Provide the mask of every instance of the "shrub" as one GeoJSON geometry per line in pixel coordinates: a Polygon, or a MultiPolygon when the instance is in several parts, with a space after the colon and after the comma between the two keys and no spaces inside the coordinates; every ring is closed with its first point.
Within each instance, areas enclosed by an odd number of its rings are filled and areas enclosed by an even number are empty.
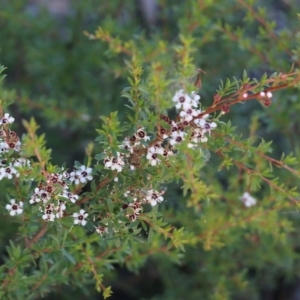
{"type": "MultiPolygon", "coordinates": [[[[299,165],[297,133],[299,128],[297,94],[299,83],[299,38],[294,21],[285,20],[293,8],[286,3],[285,11],[270,6],[265,10],[252,1],[241,0],[217,5],[211,1],[190,1],[180,4],[161,2],[153,21],[127,18],[137,13],[135,3],[119,7],[119,1],[112,1],[108,4],[76,4],[70,15],[56,19],[45,11],[37,11],[35,19],[27,5],[15,0],[12,6],[6,4],[2,21],[6,28],[0,35],[5,42],[1,53],[8,68],[7,88],[1,87],[1,170],[3,226],[1,287],[0,292],[3,299],[36,299],[57,293],[66,299],[80,295],[92,296],[91,282],[105,299],[111,295],[111,285],[116,287],[116,292],[124,291],[132,298],[140,298],[142,293],[137,286],[126,281],[122,267],[135,272],[141,269],[150,276],[151,264],[155,266],[146,294],[153,299],[182,299],[188,295],[189,299],[256,299],[275,288],[279,279],[285,284],[296,281],[298,264],[297,219],[299,165]],[[267,19],[277,13],[283,18],[283,25],[267,19]],[[90,29],[97,22],[102,24],[93,34],[90,29]],[[39,122],[46,134],[38,134],[39,122]],[[22,135],[21,122],[27,131],[22,135]],[[122,90],[122,101],[116,99],[122,90]],[[65,21],[67,30],[60,30],[65,21]],[[85,156],[79,151],[78,147],[85,150],[85,156]],[[53,151],[46,146],[48,139],[53,151]]],[[[141,287],[147,279],[140,275],[138,283],[141,287]]]]}

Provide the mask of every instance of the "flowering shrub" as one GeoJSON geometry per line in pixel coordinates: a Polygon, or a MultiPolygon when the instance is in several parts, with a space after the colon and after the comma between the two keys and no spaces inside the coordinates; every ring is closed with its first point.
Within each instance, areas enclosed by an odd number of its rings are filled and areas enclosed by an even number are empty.
{"type": "MultiPolygon", "coordinates": [[[[6,299],[40,299],[62,285],[87,288],[92,278],[96,289],[106,298],[110,296],[113,269],[123,265],[130,270],[136,271],[146,264],[149,257],[162,258],[157,265],[160,273],[165,271],[165,285],[174,286],[174,282],[183,276],[185,266],[194,273],[201,272],[203,287],[189,299],[199,299],[213,294],[214,299],[230,299],[229,294],[236,295],[232,290],[241,291],[240,298],[245,298],[257,283],[251,283],[250,268],[259,269],[261,262],[272,258],[262,258],[266,248],[276,241],[280,250],[271,263],[281,266],[278,258],[289,252],[292,246],[285,246],[300,225],[290,220],[282,212],[294,212],[298,205],[299,194],[296,188],[299,184],[299,160],[297,156],[275,153],[271,155],[271,143],[262,137],[268,137],[260,127],[285,129],[285,124],[270,121],[281,114],[276,112],[285,96],[282,91],[298,90],[300,79],[296,46],[290,59],[296,66],[286,71],[275,58],[274,66],[266,59],[268,73],[259,76],[249,76],[245,70],[240,78],[227,79],[211,94],[204,88],[209,84],[203,71],[196,67],[194,45],[200,43],[193,38],[198,10],[184,7],[179,37],[176,42],[168,44],[161,38],[153,37],[153,44],[134,39],[124,42],[100,27],[94,34],[84,33],[91,40],[100,40],[107,44],[113,57],[125,57],[129,86],[123,89],[121,97],[126,98],[126,119],[123,105],[118,112],[102,115],[95,143],[88,144],[83,162],[75,161],[74,166],[55,165],[51,157],[60,155],[46,148],[46,134],[38,135],[38,125],[33,117],[28,121],[19,119],[15,106],[24,105],[25,97],[19,99],[14,93],[0,95],[0,179],[5,188],[7,199],[2,199],[3,217],[8,224],[16,224],[17,233],[6,248],[4,261],[2,266],[0,296],[6,299]],[[178,270],[167,265],[170,260],[182,265],[181,276],[174,276],[178,270]],[[18,125],[22,121],[27,134],[19,135],[18,125]],[[251,105],[257,105],[259,113],[252,113],[251,105]],[[200,264],[194,257],[206,257],[200,264]],[[257,258],[246,253],[258,251],[257,258]],[[234,264],[228,257],[233,257],[239,264],[234,264]],[[190,262],[184,262],[183,251],[190,262]],[[240,116],[234,119],[232,112],[240,116]],[[15,97],[18,101],[11,106],[15,97]],[[278,69],[278,73],[269,72],[278,69]]],[[[184,281],[163,295],[164,299],[182,298],[187,289],[184,281]]],[[[236,40],[240,33],[221,23],[216,25],[225,38],[236,40]]],[[[241,38],[239,43],[253,53],[262,53],[241,38]]],[[[262,21],[244,1],[239,1],[257,20],[262,21]]],[[[71,119],[77,124],[89,120],[89,115],[71,119]]],[[[272,26],[263,22],[266,31],[273,31],[272,26]]],[[[197,1],[191,1],[192,7],[199,5],[197,1]]],[[[277,56],[271,47],[270,56],[277,56]]],[[[59,115],[52,118],[58,122],[59,115]]],[[[111,67],[117,73],[118,68],[111,67]]]]}
{"type": "MultiPolygon", "coordinates": [[[[14,198],[6,205],[9,215],[19,218],[25,208],[28,216],[22,219],[24,228],[39,215],[45,222],[37,233],[27,240],[27,249],[32,248],[46,233],[50,229],[46,222],[57,222],[56,235],[60,230],[65,230],[65,239],[74,225],[87,226],[87,233],[93,231],[101,236],[114,237],[116,246],[141,235],[141,230],[162,233],[170,240],[170,247],[182,248],[186,241],[184,231],[164,227],[163,223],[157,222],[157,210],[146,208],[148,203],[153,207],[164,201],[164,191],[162,184],[181,177],[184,183],[184,189],[193,190],[192,186],[194,179],[190,180],[206,162],[204,151],[208,147],[224,158],[223,165],[234,163],[251,174],[252,170],[240,161],[234,161],[218,146],[228,132],[232,131],[231,127],[221,121],[221,116],[229,111],[231,105],[253,99],[260,101],[267,107],[271,103],[272,91],[285,87],[286,83],[297,84],[300,77],[296,71],[287,74],[275,75],[261,83],[251,80],[244,75],[244,79],[233,84],[227,82],[227,87],[231,86],[229,96],[221,87],[212,104],[207,108],[200,106],[200,96],[194,91],[188,93],[183,89],[176,91],[170,102],[175,104],[176,114],[174,120],[165,114],[154,115],[151,110],[144,105],[142,119],[136,124],[137,128],[135,132],[118,144],[117,139],[121,132],[115,113],[108,118],[103,116],[104,124],[102,129],[97,131],[100,135],[97,139],[103,146],[104,152],[96,156],[97,163],[93,168],[75,163],[75,170],[71,171],[53,166],[46,161],[49,152],[43,149],[43,140],[35,135],[36,124],[34,120],[23,122],[29,133],[22,141],[12,129],[14,118],[7,113],[2,116],[1,123],[1,180],[12,180],[22,188],[12,193],[14,197],[18,197],[19,205],[14,198]],[[147,133],[145,122],[150,116],[155,119],[149,126],[152,132],[147,133]],[[81,193],[82,188],[92,180],[89,192],[81,193]],[[97,185],[94,177],[98,175],[104,177],[97,185]],[[218,111],[222,113],[213,119],[210,114],[218,111]],[[73,225],[68,221],[59,221],[73,216],[73,225]],[[24,191],[32,193],[26,199],[24,191]],[[83,208],[76,212],[78,205],[83,208]]],[[[246,207],[255,206],[256,200],[247,192],[240,198],[246,207]]],[[[135,99],[131,96],[134,89],[134,85],[124,95],[129,99],[133,107],[145,96],[139,95],[135,99]]],[[[284,194],[290,194],[275,183],[263,176],[259,175],[273,189],[284,194]]],[[[100,278],[96,278],[98,290],[104,289],[104,297],[110,296],[110,289],[103,286],[100,278]]],[[[273,159],[263,154],[264,150],[263,141],[258,151],[268,160],[274,163],[273,159]]],[[[139,67],[134,57],[132,68],[132,75],[139,67]]],[[[235,146],[243,145],[242,142],[225,138],[235,146]]],[[[277,165],[286,166],[283,162],[276,161],[277,165]]],[[[294,197],[288,196],[294,203],[298,202],[294,197]]],[[[134,77],[133,82],[139,82],[139,77],[134,77]]],[[[25,259],[32,259],[29,254],[25,259]]]]}

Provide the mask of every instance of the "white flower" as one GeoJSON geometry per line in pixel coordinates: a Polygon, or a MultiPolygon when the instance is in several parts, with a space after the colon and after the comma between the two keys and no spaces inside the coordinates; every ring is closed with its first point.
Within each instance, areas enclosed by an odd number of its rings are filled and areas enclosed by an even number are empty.
{"type": "Polygon", "coordinates": [[[22,214],[23,210],[23,202],[20,201],[18,205],[15,200],[16,199],[11,199],[10,202],[12,204],[8,204],[7,203],[6,208],[9,212],[11,216],[13,216],[17,215],[22,214]]]}
{"type": "Polygon", "coordinates": [[[210,131],[217,127],[217,124],[214,122],[209,122],[204,118],[201,119],[195,120],[197,122],[195,122],[198,126],[202,128],[203,132],[209,132],[209,134],[212,132],[210,131]]]}
{"type": "Polygon", "coordinates": [[[40,188],[35,188],[34,194],[32,195],[30,200],[29,201],[30,204],[33,204],[42,201],[43,203],[47,203],[50,198],[51,198],[51,194],[44,189],[40,188]]]}
{"type": "Polygon", "coordinates": [[[45,221],[50,222],[48,221],[53,222],[55,218],[54,211],[55,207],[54,209],[54,204],[51,203],[46,205],[44,211],[44,215],[42,217],[45,221]]]}
{"type": "MultiPolygon", "coordinates": [[[[207,138],[204,134],[200,128],[195,128],[192,133],[191,139],[190,139],[192,143],[194,143],[196,144],[200,142],[207,142],[208,139],[207,138]]],[[[196,145],[189,143],[188,146],[190,148],[194,148],[196,145]]]]}
{"type": "Polygon", "coordinates": [[[142,139],[145,141],[151,140],[150,139],[149,135],[148,137],[143,127],[142,127],[140,128],[139,128],[135,134],[135,135],[139,140],[142,139]]]}
{"type": "Polygon", "coordinates": [[[124,162],[123,158],[121,157],[119,152],[117,152],[118,157],[117,158],[113,157],[108,157],[104,159],[104,165],[106,169],[116,170],[117,172],[121,172],[125,163],[124,162]]]}
{"type": "Polygon", "coordinates": [[[153,206],[155,206],[159,201],[159,203],[163,201],[164,199],[158,191],[152,190],[150,190],[146,192],[146,198],[145,196],[144,200],[149,203],[153,206]]]}
{"type": "Polygon", "coordinates": [[[25,167],[25,166],[29,167],[30,165],[30,161],[28,159],[22,158],[18,158],[13,161],[13,166],[16,167],[25,167]]]}
{"type": "Polygon", "coordinates": [[[41,217],[46,221],[49,222],[53,222],[55,218],[55,216],[52,212],[51,214],[45,214],[41,217]]]}
{"type": "Polygon", "coordinates": [[[175,104],[175,106],[178,110],[181,108],[183,108],[185,110],[192,108],[193,105],[192,100],[182,89],[178,91],[177,91],[172,99],[172,100],[175,104]]]}
{"type": "Polygon", "coordinates": [[[76,185],[79,184],[80,184],[80,174],[76,171],[74,171],[70,173],[70,177],[69,179],[70,181],[75,183],[76,185]]]}
{"type": "Polygon", "coordinates": [[[59,209],[57,209],[57,213],[55,215],[56,218],[62,218],[63,216],[63,210],[59,209]]]}
{"type": "Polygon", "coordinates": [[[78,212],[80,213],[73,213],[74,220],[74,224],[79,224],[83,226],[85,226],[87,222],[85,219],[87,218],[88,214],[89,213],[84,213],[86,212],[82,209],[78,212]]]}
{"type": "Polygon", "coordinates": [[[82,183],[86,183],[88,179],[89,180],[92,180],[93,178],[92,174],[91,176],[92,169],[82,165],[78,171],[79,174],[80,172],[80,180],[82,183]]]}
{"type": "Polygon", "coordinates": [[[173,147],[174,145],[179,143],[183,141],[184,139],[184,135],[185,137],[186,133],[181,131],[174,131],[173,133],[172,131],[170,142],[170,143],[173,147]]]}
{"type": "Polygon", "coordinates": [[[66,180],[70,178],[70,173],[66,171],[64,171],[60,174],[60,178],[64,180],[66,180]]]}
{"type": "Polygon", "coordinates": [[[61,196],[67,198],[73,203],[74,203],[78,200],[79,196],[70,192],[66,191],[65,190],[61,196]]]}
{"type": "Polygon", "coordinates": [[[18,178],[19,174],[15,168],[12,166],[10,165],[6,167],[0,169],[0,180],[5,177],[9,179],[13,179],[12,178],[14,174],[15,174],[18,178]]]}
{"type": "Polygon", "coordinates": [[[51,198],[51,193],[42,188],[37,188],[39,187],[35,188],[34,193],[31,197],[29,201],[30,204],[38,203],[38,202],[42,201],[44,204],[48,202],[51,198]]]}
{"type": "Polygon", "coordinates": [[[150,160],[150,164],[153,166],[154,166],[160,163],[161,162],[160,159],[159,160],[157,154],[153,153],[153,154],[148,153],[147,155],[147,159],[150,160]]]}
{"type": "Polygon", "coordinates": [[[192,91],[191,96],[192,102],[192,106],[194,107],[198,107],[200,98],[201,97],[197,94],[196,93],[195,91],[192,91]]]}
{"type": "Polygon", "coordinates": [[[142,203],[138,200],[135,197],[134,202],[131,203],[127,206],[130,207],[133,209],[135,215],[139,215],[141,212],[142,207],[142,203]]]}
{"type": "Polygon", "coordinates": [[[58,207],[57,205],[56,210],[63,210],[61,211],[66,210],[66,208],[65,201],[61,200],[58,200],[58,207]]]}
{"type": "Polygon", "coordinates": [[[96,226],[98,227],[94,226],[97,233],[99,233],[101,235],[108,232],[108,228],[104,226],[96,226]]]}
{"type": "Polygon", "coordinates": [[[56,218],[62,218],[64,213],[63,212],[66,208],[65,201],[62,200],[58,200],[58,204],[55,208],[55,210],[58,212],[55,214],[56,218]]]}
{"type": "Polygon", "coordinates": [[[89,180],[92,180],[93,178],[92,174],[91,176],[92,169],[82,165],[79,169],[70,173],[71,174],[65,173],[64,176],[69,176],[69,179],[70,181],[75,183],[76,185],[81,183],[85,183],[89,180]]]}
{"type": "Polygon", "coordinates": [[[131,143],[128,137],[127,137],[123,140],[122,145],[119,146],[120,149],[124,149],[130,152],[131,153],[133,153],[133,147],[134,147],[131,143]]]}
{"type": "Polygon", "coordinates": [[[38,194],[34,193],[31,197],[29,201],[30,205],[31,204],[37,203],[41,201],[40,196],[39,198],[38,194]]]}
{"type": "MultiPolygon", "coordinates": [[[[45,205],[44,210],[44,215],[41,217],[46,221],[54,221],[55,217],[54,212],[54,204],[52,203],[45,205]]],[[[40,209],[42,212],[42,205],[40,209]]]]}
{"type": "Polygon", "coordinates": [[[149,148],[147,153],[146,157],[149,161],[152,166],[154,166],[160,163],[161,162],[159,158],[158,159],[158,154],[163,155],[164,153],[164,148],[163,148],[159,145],[156,146],[158,147],[153,146],[149,148]]]}
{"type": "Polygon", "coordinates": [[[181,107],[183,110],[187,110],[192,108],[193,107],[197,108],[199,104],[200,96],[198,95],[194,92],[191,93],[191,97],[187,94],[181,89],[182,90],[177,91],[172,99],[172,100],[175,104],[175,107],[179,110],[181,107]]]}
{"type": "Polygon", "coordinates": [[[185,121],[190,122],[193,118],[193,117],[197,116],[202,112],[199,110],[197,110],[190,108],[186,110],[182,110],[179,115],[182,119],[182,121],[185,121]]]}
{"type": "Polygon", "coordinates": [[[156,153],[162,155],[163,155],[165,150],[161,145],[160,143],[156,143],[155,145],[149,148],[150,151],[150,148],[152,152],[154,148],[155,152],[156,153]]]}
{"type": "Polygon", "coordinates": [[[149,140],[150,140],[150,138],[147,134],[144,129],[144,127],[140,127],[135,134],[128,139],[129,138],[125,138],[122,146],[121,144],[120,148],[123,148],[129,150],[131,154],[133,151],[133,147],[140,145],[140,140],[144,140],[145,142],[149,140]]]}
{"type": "Polygon", "coordinates": [[[15,119],[12,117],[7,113],[6,112],[3,118],[2,118],[0,122],[3,124],[11,124],[13,123],[15,119]]]}
{"type": "Polygon", "coordinates": [[[250,207],[256,205],[256,199],[251,196],[248,192],[245,192],[241,198],[240,198],[242,202],[243,202],[246,207],[250,207]]]}
{"type": "Polygon", "coordinates": [[[8,152],[10,148],[9,149],[9,145],[5,142],[1,142],[0,145],[0,153],[4,153],[8,152]]]}

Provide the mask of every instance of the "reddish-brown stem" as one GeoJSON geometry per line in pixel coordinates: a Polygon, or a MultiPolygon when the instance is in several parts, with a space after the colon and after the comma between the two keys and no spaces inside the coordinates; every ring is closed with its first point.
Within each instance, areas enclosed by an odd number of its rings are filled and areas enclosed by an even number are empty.
{"type": "MultiPolygon", "coordinates": [[[[294,204],[298,204],[299,202],[298,200],[288,194],[289,193],[282,188],[274,183],[270,180],[258,173],[251,169],[247,167],[242,163],[235,160],[232,160],[233,163],[237,166],[245,171],[249,174],[254,176],[258,176],[266,183],[272,188],[275,190],[282,192],[282,193],[287,195],[288,199],[292,201],[294,204]]],[[[218,149],[216,152],[219,156],[224,157],[224,156],[221,149],[218,149]]]]}
{"type": "MultiPolygon", "coordinates": [[[[271,157],[267,155],[260,151],[255,151],[255,153],[264,158],[270,162],[277,167],[279,167],[283,168],[287,170],[293,174],[297,176],[300,176],[300,172],[290,167],[282,162],[271,157]]],[[[232,144],[236,145],[239,147],[244,148],[245,146],[241,143],[231,139],[229,137],[225,137],[226,141],[227,141],[232,144]]],[[[219,134],[214,134],[217,135],[219,134]]]]}
{"type": "Polygon", "coordinates": [[[37,234],[30,240],[29,241],[26,245],[26,248],[29,248],[35,243],[46,233],[47,229],[47,227],[48,223],[44,223],[43,225],[37,234]]]}
{"type": "MultiPolygon", "coordinates": [[[[226,104],[230,106],[238,103],[248,101],[253,99],[260,98],[260,93],[257,93],[250,95],[249,94],[247,98],[245,98],[241,95],[243,92],[242,90],[239,94],[240,96],[232,99],[232,94],[228,97],[221,100],[218,104],[219,105],[213,105],[209,107],[208,108],[193,119],[194,120],[198,119],[202,117],[207,114],[210,114],[217,111],[221,111],[224,104],[226,104]]],[[[300,78],[300,76],[297,76],[293,81],[274,87],[270,87],[266,89],[265,90],[266,94],[268,92],[272,92],[278,90],[286,88],[295,84],[299,82],[300,78]]],[[[297,74],[296,72],[294,73],[288,74],[291,76],[297,74]]],[[[253,89],[256,87],[250,87],[252,88],[248,88],[248,90],[253,89]]],[[[270,81],[271,82],[275,80],[270,81]]]]}

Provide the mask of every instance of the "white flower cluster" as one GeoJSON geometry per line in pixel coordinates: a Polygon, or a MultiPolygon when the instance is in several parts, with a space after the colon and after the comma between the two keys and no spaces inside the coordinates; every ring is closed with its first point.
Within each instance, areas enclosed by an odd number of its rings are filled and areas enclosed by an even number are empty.
{"type": "Polygon", "coordinates": [[[67,181],[70,175],[66,172],[61,172],[63,173],[51,174],[48,175],[46,184],[40,184],[35,190],[29,201],[30,205],[31,204],[39,203],[40,207],[40,211],[44,213],[42,217],[45,221],[54,221],[55,218],[59,218],[63,217],[64,213],[63,212],[66,208],[66,199],[73,203],[78,199],[78,195],[76,195],[68,191],[67,181]],[[54,200],[56,203],[51,202],[54,200]]]}
{"type": "Polygon", "coordinates": [[[0,121],[0,153],[6,153],[10,151],[10,150],[14,150],[18,152],[20,151],[21,142],[20,142],[18,137],[16,133],[15,132],[10,130],[9,126],[14,122],[14,118],[12,117],[7,113],[5,113],[3,117],[0,121]]]}
{"type": "MultiPolygon", "coordinates": [[[[140,161],[145,157],[150,166],[156,166],[160,164],[171,156],[175,155],[174,149],[176,145],[185,140],[188,135],[186,131],[191,128],[192,130],[189,140],[188,147],[195,148],[201,143],[207,142],[212,130],[216,128],[217,124],[209,120],[209,115],[200,116],[201,112],[199,105],[200,96],[193,92],[189,95],[182,90],[178,90],[172,99],[179,114],[179,120],[176,122],[164,115],[160,118],[167,123],[166,128],[158,126],[157,136],[152,141],[146,132],[144,127],[140,127],[131,137],[126,137],[120,146],[120,152],[117,152],[115,156],[106,156],[104,160],[104,168],[120,173],[126,168],[133,170],[140,166],[140,161]]],[[[142,204],[149,203],[154,206],[163,201],[162,193],[152,190],[146,191],[136,190],[131,192],[133,202],[129,204],[125,204],[122,209],[126,209],[126,216],[132,221],[136,220],[142,209],[142,204]]],[[[114,181],[118,181],[117,176],[114,181]]],[[[129,194],[125,193],[126,198],[129,194]]]]}
{"type": "MultiPolygon", "coordinates": [[[[74,171],[70,174],[62,170],[62,173],[48,174],[46,183],[41,183],[34,191],[29,201],[30,204],[34,204],[39,203],[39,210],[43,213],[42,218],[46,221],[52,222],[57,218],[63,218],[68,202],[74,203],[78,200],[79,196],[69,191],[69,183],[73,182],[76,184],[81,183],[85,183],[93,178],[91,174],[92,169],[81,165],[78,170],[74,171]]],[[[10,212],[11,215],[15,215],[23,212],[23,204],[21,201],[19,206],[16,204],[14,199],[11,200],[12,205],[7,205],[6,207],[10,212]]],[[[86,218],[88,214],[80,212],[79,214],[73,213],[74,220],[74,224],[79,224],[83,226],[86,224],[85,218],[86,218]],[[83,215],[83,220],[81,217],[83,215]]]]}
{"type": "Polygon", "coordinates": [[[126,137],[123,142],[119,147],[121,149],[126,152],[124,153],[117,152],[117,157],[111,156],[107,156],[104,160],[104,166],[106,169],[110,169],[114,171],[121,172],[126,165],[126,161],[131,169],[134,170],[139,164],[139,160],[135,160],[135,157],[137,157],[137,153],[142,153],[146,147],[143,143],[147,142],[150,138],[146,133],[143,127],[140,127],[137,131],[131,138],[126,137]]]}
{"type": "Polygon", "coordinates": [[[191,127],[192,131],[188,145],[191,148],[196,148],[199,143],[207,142],[208,137],[213,129],[216,128],[217,124],[208,120],[209,116],[208,114],[198,117],[201,113],[199,105],[200,96],[193,92],[189,95],[182,90],[178,90],[175,94],[172,100],[179,113],[180,118],[178,122],[172,121],[166,116],[162,116],[162,119],[167,122],[170,129],[159,127],[157,135],[158,135],[159,139],[156,138],[155,143],[151,142],[149,137],[143,127],[139,128],[132,137],[126,137],[120,147],[123,151],[123,153],[117,152],[117,156],[107,156],[104,160],[104,166],[106,169],[110,169],[119,173],[127,166],[133,170],[139,166],[141,158],[145,156],[151,166],[155,166],[161,163],[163,159],[166,159],[170,156],[174,155],[173,147],[185,140],[186,136],[187,136],[186,129],[191,127]]]}
{"type": "MultiPolygon", "coordinates": [[[[74,171],[70,174],[64,171],[60,173],[52,174],[48,174],[46,183],[40,183],[38,187],[34,191],[29,200],[29,204],[34,204],[39,203],[39,209],[43,214],[42,218],[46,221],[53,222],[57,218],[62,218],[68,202],[74,203],[78,200],[79,196],[70,192],[69,189],[69,183],[74,182],[75,184],[84,183],[94,178],[91,176],[92,169],[81,165],[78,170],[74,171]]],[[[12,216],[23,213],[23,201],[18,205],[13,198],[11,204],[7,204],[6,208],[12,216]]],[[[81,220],[80,214],[73,213],[74,220],[74,224],[80,224],[84,226],[86,223],[85,219],[88,215],[83,213],[84,219],[81,220]]],[[[16,167],[22,166],[28,163],[20,158],[15,161],[16,167]]],[[[15,170],[11,167],[11,171],[7,173],[6,177],[11,178],[8,174],[16,174],[15,170]]]]}
{"type": "MultiPolygon", "coordinates": [[[[175,96],[172,99],[177,109],[180,110],[179,114],[180,118],[180,122],[183,126],[192,125],[191,122],[193,122],[192,132],[190,140],[188,147],[192,148],[196,148],[199,142],[207,142],[208,139],[206,135],[208,132],[209,136],[211,132],[215,127],[216,129],[217,123],[208,121],[209,115],[204,115],[200,118],[196,117],[201,114],[201,110],[199,108],[199,104],[200,96],[192,92],[190,96],[182,90],[176,92],[175,96]]],[[[179,132],[176,123],[172,128],[172,135],[173,139],[172,143],[175,144],[184,140],[185,135],[182,129],[179,132]]]]}
{"type": "MultiPolygon", "coordinates": [[[[69,191],[69,183],[74,182],[75,184],[84,183],[93,178],[91,174],[92,169],[85,166],[80,166],[77,170],[70,173],[70,174],[64,170],[60,173],[49,174],[47,177],[47,181],[46,184],[40,184],[35,190],[29,201],[30,204],[40,203],[40,210],[43,214],[42,218],[46,221],[53,221],[57,218],[63,217],[67,206],[66,206],[68,202],[74,203],[78,200],[79,196],[69,191]],[[52,202],[55,201],[56,203],[52,202]]],[[[84,226],[86,223],[86,221],[79,222],[77,218],[81,219],[77,215],[73,214],[74,220],[74,224],[80,224],[84,226]]]]}
{"type": "MultiPolygon", "coordinates": [[[[187,94],[182,90],[177,91],[172,99],[177,110],[179,116],[176,122],[164,115],[160,118],[167,123],[166,128],[159,126],[157,128],[157,136],[151,140],[147,134],[144,127],[139,127],[135,133],[130,137],[125,138],[119,147],[119,151],[112,155],[112,151],[106,150],[106,156],[104,160],[104,168],[120,173],[126,168],[130,171],[140,167],[140,163],[142,159],[147,161],[148,165],[153,167],[163,163],[176,153],[176,146],[188,137],[189,139],[188,147],[192,148],[196,148],[199,143],[207,142],[212,130],[218,125],[215,122],[209,121],[209,115],[205,115],[201,116],[201,110],[199,106],[200,96],[195,93],[187,94]],[[187,130],[191,131],[191,135],[188,135],[187,130]]],[[[51,174],[47,176],[46,182],[40,183],[35,189],[29,200],[29,204],[39,204],[43,220],[51,222],[66,215],[65,211],[70,203],[74,203],[78,200],[79,196],[69,191],[69,187],[72,182],[76,185],[84,184],[93,179],[92,173],[92,169],[85,166],[80,166],[70,173],[63,170],[59,173],[51,174]]],[[[6,113],[0,121],[0,180],[4,178],[12,179],[19,176],[19,168],[31,168],[30,163],[26,158],[12,158],[8,155],[12,150],[20,153],[21,143],[17,135],[9,129],[9,125],[13,123],[14,118],[6,113]]],[[[152,189],[146,191],[139,189],[124,193],[126,197],[131,196],[131,203],[122,205],[129,220],[134,221],[142,211],[142,205],[147,203],[154,206],[163,201],[163,193],[152,189]]],[[[77,213],[73,213],[74,224],[86,226],[88,214],[82,209],[77,213]]],[[[12,216],[23,212],[23,203],[17,204],[13,198],[10,203],[6,207],[12,216]]],[[[95,228],[98,233],[102,234],[106,232],[107,228],[99,225],[95,228]]]]}
{"type": "MultiPolygon", "coordinates": [[[[53,221],[57,218],[63,217],[68,203],[70,202],[74,204],[78,200],[79,196],[69,191],[69,185],[72,183],[77,184],[84,184],[93,179],[92,173],[92,169],[82,165],[69,174],[69,173],[62,170],[62,172],[48,175],[45,182],[38,185],[35,189],[29,200],[30,205],[38,203],[40,205],[39,210],[43,213],[42,218],[46,221],[53,221]]],[[[19,155],[21,148],[21,143],[16,133],[10,130],[10,125],[14,122],[14,118],[7,113],[6,112],[0,120],[0,180],[5,179],[3,178],[12,179],[20,175],[19,171],[23,168],[27,171],[31,171],[31,165],[28,159],[21,157],[15,158],[10,154],[15,150],[19,155]]],[[[9,204],[5,205],[11,216],[20,215],[23,211],[23,202],[17,203],[15,199],[11,199],[9,204]]],[[[81,212],[73,214],[74,220],[74,224],[79,224],[83,226],[86,224],[85,218],[89,215],[82,210],[79,211],[81,212]]]]}
{"type": "Polygon", "coordinates": [[[30,161],[24,158],[15,158],[10,155],[15,151],[20,152],[21,147],[21,143],[16,133],[10,130],[10,125],[14,122],[14,118],[7,113],[6,112],[0,120],[0,181],[4,178],[11,179],[15,176],[16,177],[20,176],[19,175],[18,169],[24,167],[30,167],[30,161]]]}
{"type": "MultiPolygon", "coordinates": [[[[14,122],[14,118],[7,113],[0,119],[0,180],[5,179],[3,178],[12,179],[15,177],[19,177],[19,169],[23,167],[30,167],[30,161],[24,158],[19,158],[11,157],[14,151],[18,153],[21,148],[21,143],[16,133],[10,130],[10,125],[14,122]]],[[[11,199],[10,202],[12,204],[7,204],[6,208],[9,212],[11,216],[22,214],[23,210],[23,202],[20,201],[18,205],[15,199],[11,199]]]]}

